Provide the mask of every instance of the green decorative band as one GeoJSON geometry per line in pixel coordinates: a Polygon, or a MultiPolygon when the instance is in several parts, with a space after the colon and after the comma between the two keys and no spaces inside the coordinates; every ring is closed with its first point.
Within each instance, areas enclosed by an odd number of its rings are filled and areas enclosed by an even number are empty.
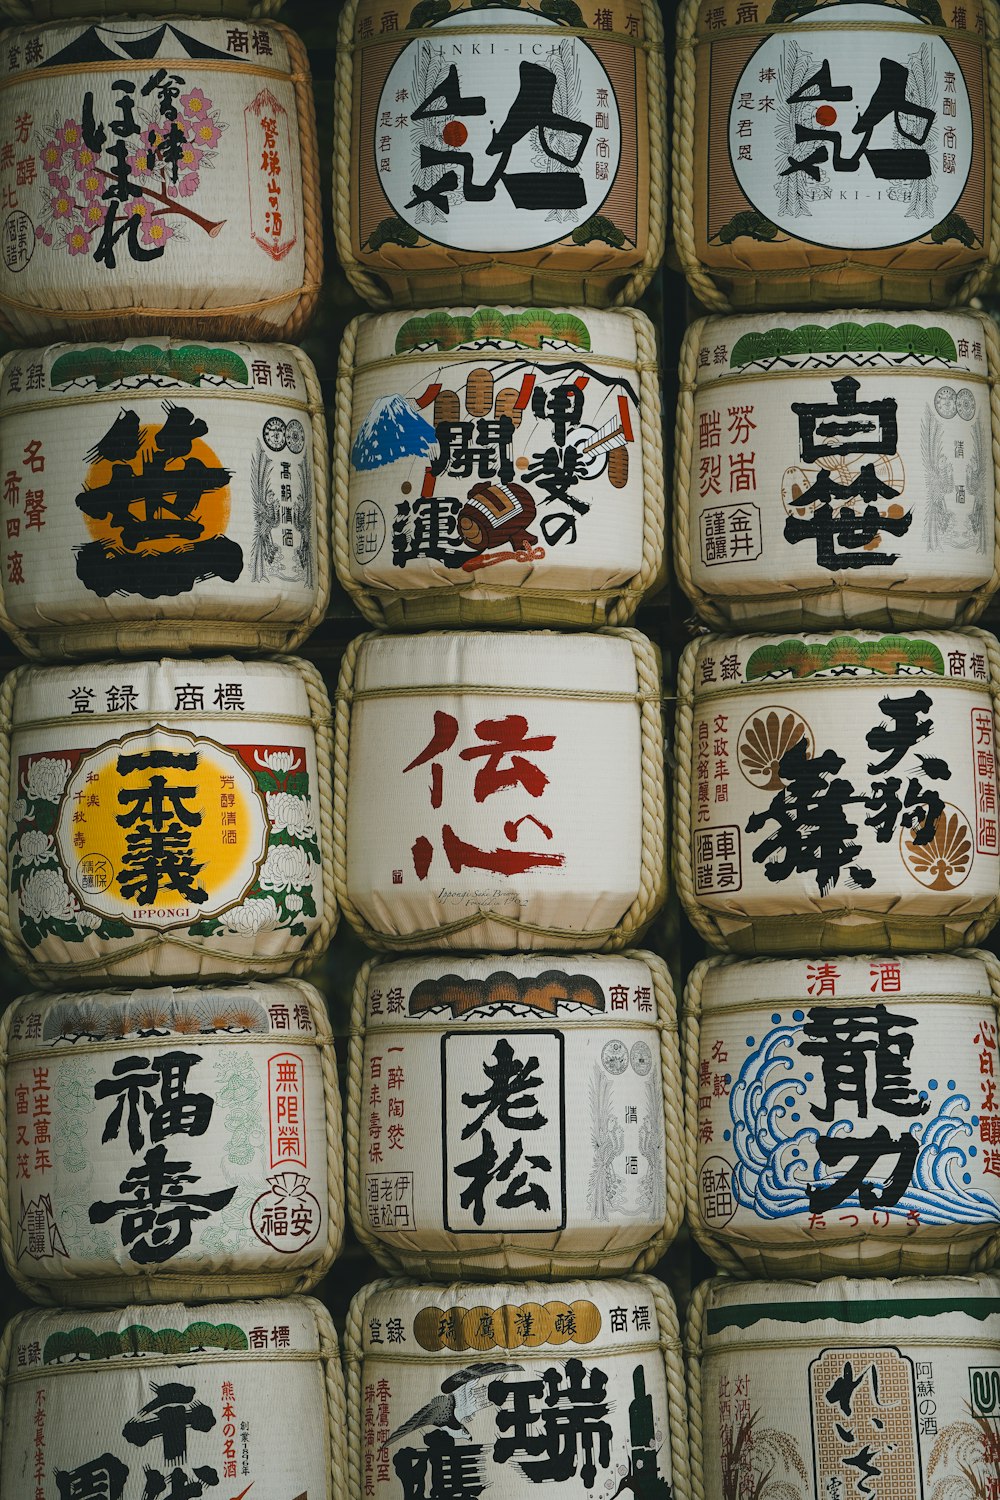
{"type": "Polygon", "coordinates": [[[796,681],[839,667],[861,667],[884,676],[896,676],[900,666],[916,668],[930,675],[945,677],[945,668],[941,650],[930,642],[905,636],[884,636],[875,641],[861,641],[849,636],[839,636],[809,645],[800,640],[789,640],[763,645],[751,654],[746,667],[746,682],[758,681],[776,672],[790,672],[796,681]]]}
{"type": "Polygon", "coordinates": [[[941,359],[956,364],[958,355],[954,339],[945,329],[938,327],[926,328],[913,324],[894,326],[884,322],[865,324],[843,322],[828,326],[803,324],[793,328],[775,327],[762,332],[749,332],[738,339],[731,354],[730,367],[737,368],[764,359],[812,354],[883,352],[941,359]]]}
{"type": "Polygon", "coordinates": [[[591,348],[590,333],[582,319],[572,314],[533,308],[504,313],[494,308],[480,308],[471,314],[454,316],[444,311],[431,312],[423,316],[407,319],[396,335],[395,350],[398,355],[433,343],[440,350],[450,351],[480,340],[499,340],[538,350],[546,340],[557,340],[589,352],[591,348]]]}
{"type": "Polygon", "coordinates": [[[197,387],[204,375],[215,375],[245,386],[251,384],[246,362],[234,350],[192,345],[170,348],[143,344],[131,349],[100,347],[74,349],[58,357],[51,368],[50,381],[52,387],[86,378],[93,378],[100,390],[128,377],[158,375],[197,387]]]}
{"type": "Polygon", "coordinates": [[[46,1340],[43,1353],[43,1364],[52,1363],[72,1355],[75,1361],[115,1359],[125,1355],[135,1356],[143,1354],[187,1355],[206,1350],[240,1351],[249,1349],[249,1340],[243,1329],[233,1324],[216,1325],[198,1321],[181,1330],[169,1329],[154,1330],[144,1325],[133,1325],[119,1331],[111,1330],[97,1332],[85,1326],[54,1333],[46,1340]]]}
{"type": "Polygon", "coordinates": [[[829,1320],[856,1325],[881,1320],[912,1319],[962,1313],[981,1322],[1000,1313],[1000,1298],[989,1297],[947,1298],[905,1297],[891,1300],[832,1300],[828,1302],[794,1302],[756,1303],[721,1309],[709,1309],[707,1316],[707,1332],[710,1337],[731,1328],[745,1330],[762,1321],[793,1323],[802,1325],[829,1320]]]}

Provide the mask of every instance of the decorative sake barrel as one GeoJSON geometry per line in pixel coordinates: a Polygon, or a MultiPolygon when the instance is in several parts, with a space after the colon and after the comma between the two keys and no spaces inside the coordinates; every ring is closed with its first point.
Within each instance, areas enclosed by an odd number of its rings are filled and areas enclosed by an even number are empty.
{"type": "Polygon", "coordinates": [[[223,657],[207,661],[100,662],[80,667],[18,668],[5,679],[0,697],[0,827],[7,829],[0,855],[0,934],[12,959],[32,977],[49,982],[95,985],[109,978],[152,980],[302,973],[325,951],[337,921],[331,873],[330,705],[316,668],[295,658],[249,664],[223,657]]]}
{"type": "Polygon", "coordinates": [[[369,946],[388,949],[464,949],[473,951],[622,949],[643,931],[665,899],[665,798],[658,652],[638,631],[591,634],[454,632],[392,637],[376,634],[354,638],[344,656],[337,695],[333,826],[338,904],[369,946]]]}
{"type": "Polygon", "coordinates": [[[334,223],[338,253],[351,284],[372,305],[430,306],[469,303],[564,305],[633,302],[650,282],[664,251],[666,207],[666,122],[662,19],[656,0],[615,1],[595,18],[572,0],[537,0],[463,9],[449,0],[406,0],[388,16],[379,0],[348,0],[341,11],[335,96],[334,223]]]}
{"type": "Polygon", "coordinates": [[[6,1212],[0,1220],[0,1237],[7,1269],[22,1289],[36,1300],[85,1305],[285,1294],[311,1289],[328,1270],[342,1244],[343,1182],[339,1092],[332,1036],[324,1002],[311,985],[292,982],[28,996],[8,1009],[0,1027],[6,1126],[6,1212]],[[146,1215],[153,1182],[163,1182],[163,1211],[146,1215]],[[182,1191],[189,1205],[176,1212],[172,1201],[182,1191]]]}
{"type": "Polygon", "coordinates": [[[1000,366],[1000,342],[992,320],[977,313],[848,313],[702,319],[688,330],[681,357],[681,400],[678,409],[674,552],[679,580],[703,617],[724,628],[827,628],[849,624],[879,629],[970,623],[983,611],[999,584],[994,432],[1000,439],[1000,404],[995,411],[991,388],[1000,366]]]}
{"type": "Polygon", "coordinates": [[[1000,877],[994,711],[1000,671],[996,637],[973,630],[904,635],[705,636],[684,650],[678,688],[675,863],[679,891],[692,922],[710,942],[742,954],[909,952],[957,948],[985,937],[1000,914],[1000,877]]]}
{"type": "Polygon", "coordinates": [[[55,334],[102,339],[159,332],[211,338],[297,337],[311,316],[322,277],[322,249],[314,104],[306,52],[298,36],[279,24],[235,25],[220,19],[113,17],[6,31],[0,49],[0,139],[6,143],[0,168],[0,313],[20,343],[55,334]]]}
{"type": "Polygon", "coordinates": [[[131,1306],[111,1311],[29,1311],[8,1322],[1,1345],[4,1395],[0,1481],[4,1495],[59,1500],[129,1500],[137,1496],[262,1495],[347,1500],[344,1387],[334,1324],[322,1304],[311,1298],[201,1305],[131,1306]]]}
{"type": "Polygon", "coordinates": [[[996,1043],[1000,968],[993,954],[972,952],[961,955],[778,960],[711,959],[694,968],[686,993],[685,1057],[688,1079],[686,1142],[689,1222],[700,1244],[725,1269],[762,1276],[959,1272],[995,1262],[1000,1248],[1000,1072],[996,1043]]]}
{"type": "Polygon", "coordinates": [[[959,6],[897,0],[823,0],[759,5],[730,0],[713,5],[680,0],[676,50],[673,221],[678,254],[693,290],[712,309],[830,306],[941,306],[970,298],[987,280],[1000,252],[994,227],[992,160],[998,150],[994,72],[1000,16],[995,0],[974,0],[959,6]]]}
{"type": "Polygon", "coordinates": [[[481,308],[359,318],[348,329],[341,350],[336,427],[339,439],[334,478],[334,547],[339,579],[371,623],[409,628],[460,624],[598,625],[627,623],[645,594],[659,583],[663,566],[664,471],[655,333],[641,312],[481,308]]]}
{"type": "Polygon", "coordinates": [[[523,1496],[529,1484],[568,1500],[614,1494],[614,1484],[631,1480],[631,1493],[663,1500],[690,1494],[683,1370],[676,1312],[665,1285],[647,1276],[614,1280],[571,1280],[557,1286],[529,1281],[484,1285],[382,1281],[362,1288],[351,1303],[345,1335],[348,1403],[348,1494],[384,1500],[411,1500],[427,1476],[424,1496],[523,1496]]]}
{"type": "Polygon", "coordinates": [[[206,346],[166,339],[132,340],[105,347],[61,345],[9,354],[0,367],[0,465],[4,478],[6,529],[0,531],[0,605],[3,627],[26,655],[64,657],[108,652],[286,650],[299,644],[323,617],[329,597],[328,459],[322,397],[316,372],[309,358],[291,345],[206,346]]]}
{"type": "Polygon", "coordinates": [[[860,1281],[840,1277],[820,1282],[731,1282],[725,1277],[704,1283],[695,1292],[688,1323],[689,1377],[692,1428],[700,1440],[692,1443],[692,1495],[698,1500],[765,1493],[769,1478],[774,1495],[900,1498],[988,1495],[996,1469],[996,1420],[1000,1415],[1000,1279],[989,1276],[860,1281]]]}
{"type": "Polygon", "coordinates": [[[681,1092],[675,998],[664,960],[647,952],[615,956],[522,956],[368,961],[355,985],[348,1084],[349,1204],[357,1238],[387,1270],[438,1278],[602,1276],[652,1267],[681,1226],[683,1191],[681,1092]],[[442,1154],[428,1153],[428,1142],[441,1138],[442,1154]]]}

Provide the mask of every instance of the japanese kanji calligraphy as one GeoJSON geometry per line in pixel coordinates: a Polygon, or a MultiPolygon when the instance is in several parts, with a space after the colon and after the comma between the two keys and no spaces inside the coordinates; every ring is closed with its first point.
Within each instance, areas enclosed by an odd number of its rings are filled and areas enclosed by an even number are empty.
{"type": "Polygon", "coordinates": [[[359,637],[344,660],[340,691],[349,701],[355,682],[364,693],[340,728],[349,760],[345,828],[335,830],[344,843],[348,910],[356,923],[369,922],[387,937],[422,930],[430,947],[457,933],[460,947],[542,947],[541,932],[550,925],[560,928],[560,944],[579,929],[585,948],[603,924],[629,923],[637,889],[634,874],[662,832],[637,818],[643,796],[657,796],[655,778],[642,785],[640,743],[651,727],[628,698],[635,690],[637,669],[647,682],[648,643],[632,631],[614,637],[471,633],[359,637]],[[589,808],[586,821],[572,815],[583,799],[589,808]],[[612,700],[613,684],[622,684],[625,698],[612,700]]]}
{"type": "MultiPolygon", "coordinates": [[[[49,955],[72,971],[74,950],[100,954],[109,971],[151,930],[178,934],[219,955],[226,973],[224,954],[262,932],[277,934],[290,959],[308,941],[333,890],[325,880],[314,799],[319,778],[329,770],[317,765],[309,669],[300,664],[239,663],[223,657],[218,664],[173,662],[92,665],[22,672],[18,700],[33,725],[24,737],[14,730],[12,796],[9,808],[9,879],[24,947],[43,963],[49,955]],[[194,716],[207,733],[195,736],[182,726],[194,716]]],[[[169,941],[155,956],[170,966],[169,941]]]]}
{"type": "Polygon", "coordinates": [[[643,1279],[561,1283],[557,1300],[539,1283],[483,1284],[477,1297],[456,1306],[451,1297],[465,1288],[404,1284],[390,1292],[367,1289],[359,1294],[362,1376],[356,1415],[363,1494],[383,1500],[479,1500],[492,1489],[541,1486],[577,1500],[607,1491],[652,1500],[672,1500],[673,1454],[664,1361],[654,1342],[672,1313],[651,1301],[651,1282],[643,1279]]]}
{"type": "Polygon", "coordinates": [[[997,1100],[996,1005],[990,974],[981,959],[876,955],[700,967],[693,980],[701,1012],[697,1096],[689,1100],[689,1159],[694,1160],[700,1198],[696,1232],[739,1255],[752,1240],[754,1270],[762,1264],[776,1274],[832,1274],[842,1269],[844,1247],[864,1237],[859,1253],[870,1268],[886,1274],[968,1268],[1000,1223],[1000,1107],[997,1100]]]}
{"type": "Polygon", "coordinates": [[[764,7],[733,0],[707,5],[685,0],[680,10],[678,91],[693,146],[674,184],[676,206],[689,205],[680,256],[689,275],[708,275],[739,309],[758,305],[756,276],[767,276],[769,308],[805,303],[832,307],[945,305],[969,300],[965,289],[988,257],[990,92],[986,66],[987,28],[983,5],[832,0],[764,7]]]}
{"type": "Polygon", "coordinates": [[[18,356],[5,366],[0,444],[3,490],[0,552],[5,609],[13,624],[53,654],[72,654],[82,621],[87,625],[89,650],[118,648],[122,628],[141,628],[148,647],[175,642],[179,620],[191,620],[190,603],[212,620],[216,646],[239,648],[258,614],[262,641],[283,648],[301,637],[321,598],[315,553],[326,528],[315,508],[314,426],[323,419],[311,406],[314,373],[303,355],[287,346],[173,344],[167,339],[135,339],[104,347],[60,345],[18,356]],[[110,622],[104,600],[112,597],[132,608],[110,622]]]}
{"type": "MultiPolygon", "coordinates": [[[[129,1278],[157,1265],[198,1278],[220,1263],[254,1273],[283,1291],[286,1277],[322,1275],[328,1219],[328,1175],[342,1171],[339,1160],[326,1161],[326,1114],[336,1103],[323,1089],[318,1042],[326,1044],[326,1020],[308,989],[279,984],[95,993],[77,999],[29,997],[8,1022],[11,1141],[8,1163],[10,1211],[15,1222],[15,1255],[20,1272],[41,1286],[87,1286],[93,1300],[128,1300],[129,1278]],[[247,1148],[267,1135],[265,1151],[247,1148]],[[102,1051],[80,1055],[98,1043],[102,1051]]],[[[177,1297],[176,1284],[163,1280],[162,1299],[177,1297]]]]}
{"type": "Polygon", "coordinates": [[[660,89],[648,83],[646,47],[657,49],[661,20],[646,2],[589,11],[573,0],[535,0],[477,8],[475,16],[428,0],[411,0],[390,14],[372,0],[358,0],[350,15],[355,39],[340,107],[340,128],[351,127],[351,218],[339,225],[339,249],[349,276],[360,286],[373,275],[382,285],[409,287],[405,302],[419,306],[472,300],[454,295],[456,285],[470,289],[472,298],[532,305],[538,276],[556,273],[544,302],[605,302],[604,296],[583,295],[584,286],[623,287],[634,272],[643,283],[659,253],[651,239],[659,233],[648,203],[662,183],[664,157],[652,144],[664,126],[660,89]],[[497,255],[505,267],[500,281],[491,274],[497,255]]]}
{"type": "Polygon", "coordinates": [[[695,429],[677,528],[682,581],[710,617],[762,626],[838,625],[858,620],[893,627],[968,618],[969,601],[985,605],[991,594],[995,518],[988,352],[989,339],[977,314],[889,313],[847,322],[841,314],[792,315],[703,321],[689,331],[681,363],[695,388],[680,418],[695,429]]]}
{"type": "Polygon", "coordinates": [[[469,314],[389,315],[362,325],[350,379],[340,399],[352,399],[350,510],[343,523],[350,527],[351,573],[346,586],[391,605],[402,591],[421,589],[421,610],[446,590],[489,602],[492,588],[519,585],[530,618],[532,588],[566,592],[568,609],[576,608],[572,595],[597,589],[608,600],[650,565],[643,552],[644,495],[643,402],[657,403],[640,371],[636,324],[617,314],[480,308],[469,314]],[[428,363],[427,354],[440,349],[440,365],[428,363]]]}
{"type": "Polygon", "coordinates": [[[679,1160],[664,1123],[664,1097],[679,1061],[671,1037],[662,1049],[653,1022],[670,984],[664,966],[650,955],[626,953],[619,957],[536,958],[513,954],[503,961],[465,957],[377,962],[359,977],[355,998],[355,1027],[360,1037],[351,1058],[352,1098],[359,1099],[356,1145],[349,1163],[360,1233],[376,1257],[391,1269],[420,1270],[425,1248],[432,1248],[440,1271],[457,1276],[491,1269],[496,1262],[495,1237],[504,1235],[504,1263],[513,1273],[532,1266],[541,1242],[550,1263],[571,1272],[632,1270],[641,1245],[665,1243],[675,1232],[679,1211],[679,1160]],[[572,1136],[573,1120],[588,1122],[586,1130],[572,1136]],[[441,1139],[441,1153],[428,1152],[426,1142],[441,1139]],[[618,1237],[624,1232],[629,1243],[619,1252],[618,1237]]]}
{"type": "MultiPolygon", "coordinates": [[[[17,1486],[26,1500],[227,1500],[261,1490],[296,1497],[322,1494],[331,1462],[346,1465],[341,1403],[328,1400],[324,1355],[337,1344],[332,1322],[320,1303],[301,1297],[288,1300],[213,1303],[192,1310],[176,1302],[168,1308],[132,1305],[110,1311],[30,1312],[17,1319],[5,1378],[11,1382],[6,1409],[9,1424],[0,1465],[0,1484],[17,1486]]],[[[340,1379],[339,1366],[329,1372],[331,1383],[340,1379]]]]}
{"type": "Polygon", "coordinates": [[[209,285],[214,308],[240,308],[243,318],[213,319],[213,329],[247,327],[260,300],[260,323],[277,331],[285,325],[303,296],[306,262],[317,262],[318,246],[303,244],[303,146],[299,133],[309,131],[307,95],[295,82],[309,68],[302,45],[291,32],[255,28],[266,49],[264,87],[260,59],[233,49],[231,29],[224,20],[123,18],[107,22],[66,21],[43,32],[10,33],[0,54],[5,106],[0,112],[0,251],[7,273],[5,305],[39,308],[52,328],[80,329],[79,320],[59,324],[63,314],[87,312],[96,328],[110,311],[134,307],[200,308],[209,285]]]}
{"type": "Polygon", "coordinates": [[[956,940],[972,929],[975,913],[992,918],[1000,879],[994,839],[993,693],[987,636],[978,633],[883,635],[861,632],[836,636],[710,638],[689,649],[681,673],[698,699],[692,718],[690,793],[685,791],[682,816],[688,819],[695,863],[690,909],[707,912],[727,937],[753,924],[761,947],[780,911],[793,918],[801,951],[838,951],[829,934],[855,952],[886,938],[862,935],[850,912],[883,913],[889,932],[896,918],[958,923],[956,940]],[[725,899],[739,891],[739,915],[725,899]]]}
{"type": "Polygon", "coordinates": [[[708,1282],[696,1293],[694,1378],[700,1385],[704,1414],[705,1448],[695,1456],[695,1486],[731,1498],[766,1486],[768,1476],[787,1475],[788,1492],[849,1500],[901,1500],[902,1496],[990,1495],[997,1457],[994,1421],[997,1399],[990,1368],[1000,1327],[995,1276],[927,1277],[878,1284],[880,1295],[872,1296],[872,1281],[844,1276],[820,1282],[708,1282]]]}

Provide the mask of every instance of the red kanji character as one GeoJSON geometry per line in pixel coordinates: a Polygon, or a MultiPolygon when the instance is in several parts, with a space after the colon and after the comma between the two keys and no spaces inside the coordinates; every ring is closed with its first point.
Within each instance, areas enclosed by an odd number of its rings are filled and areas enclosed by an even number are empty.
{"type": "Polygon", "coordinates": [[[475,800],[481,804],[491,795],[506,787],[521,786],[533,797],[541,797],[549,779],[539,767],[515,752],[528,750],[541,751],[550,750],[555,744],[555,735],[542,735],[527,739],[528,723],[524,715],[512,714],[498,720],[482,720],[475,727],[476,736],[488,744],[464,749],[459,754],[464,761],[485,757],[485,762],[477,772],[474,791],[475,800]],[[508,769],[501,769],[501,762],[509,754],[512,763],[508,769]]]}
{"type": "MultiPolygon", "coordinates": [[[[458,720],[453,716],[441,711],[434,711],[434,733],[432,739],[419,755],[404,767],[403,774],[436,759],[454,745],[458,732],[458,720]]],[[[431,797],[431,806],[437,808],[441,806],[443,793],[443,774],[441,766],[435,763],[432,768],[431,797]]]]}
{"type": "MultiPolygon", "coordinates": [[[[456,874],[466,868],[481,869],[508,876],[522,874],[538,866],[562,866],[565,862],[565,855],[500,848],[489,851],[484,851],[463,841],[448,824],[443,827],[443,845],[452,870],[456,874]]],[[[520,823],[507,822],[504,826],[505,834],[513,843],[516,839],[520,823]]],[[[539,823],[538,827],[551,839],[551,830],[539,823]]]]}

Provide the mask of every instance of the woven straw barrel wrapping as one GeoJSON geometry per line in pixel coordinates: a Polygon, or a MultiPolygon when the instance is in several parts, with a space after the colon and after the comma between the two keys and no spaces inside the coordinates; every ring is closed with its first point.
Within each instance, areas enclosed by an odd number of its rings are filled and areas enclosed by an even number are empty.
{"type": "Polygon", "coordinates": [[[699,1242],[723,1268],[767,1277],[965,1272],[994,1262],[1000,1242],[1000,1109],[997,1048],[998,965],[991,954],[968,952],[960,956],[865,957],[806,960],[707,960],[693,970],[685,997],[688,1219],[699,1242]]]}
{"type": "Polygon", "coordinates": [[[163,332],[210,338],[296,338],[312,314],[322,277],[322,244],[314,104],[307,56],[300,38],[278,23],[236,27],[223,20],[166,17],[61,22],[6,31],[0,49],[0,139],[8,143],[0,176],[6,207],[0,226],[0,316],[19,342],[42,341],[51,336],[114,338],[163,332]]]}
{"type": "Polygon", "coordinates": [[[860,1281],[842,1277],[819,1282],[734,1282],[724,1277],[701,1284],[695,1293],[688,1321],[692,1493],[696,1500],[761,1493],[770,1475],[775,1496],[851,1496],[863,1482],[882,1500],[988,1495],[996,1471],[995,1422],[1000,1412],[1000,1389],[996,1377],[1000,1343],[1000,1279],[989,1276],[860,1281]]]}
{"type": "Polygon", "coordinates": [[[142,982],[301,973],[326,949],[337,921],[330,864],[332,825],[330,705],[316,668],[294,658],[246,663],[223,657],[204,662],[160,661],[17,669],[6,678],[0,696],[0,826],[6,829],[0,863],[0,933],[11,957],[32,977],[48,982],[96,985],[111,977],[142,982]]]}
{"type": "Polygon", "coordinates": [[[338,44],[334,156],[334,225],[339,256],[356,291],[375,306],[475,305],[483,298],[494,304],[553,305],[631,303],[644,291],[664,252],[666,208],[665,79],[662,18],[656,0],[614,0],[595,14],[571,0],[536,0],[462,10],[445,0],[410,0],[389,10],[380,0],[349,0],[342,9],[338,44]]]}
{"type": "Polygon", "coordinates": [[[349,327],[342,347],[337,406],[334,529],[336,563],[341,582],[371,623],[410,628],[474,624],[590,626],[626,623],[663,571],[664,486],[661,413],[653,326],[636,310],[605,314],[584,309],[478,308],[361,318],[349,327]]]}
{"type": "Polygon", "coordinates": [[[322,1304],[311,1298],[200,1305],[128,1306],[115,1310],[29,1311],[9,1322],[2,1340],[0,1487],[8,1496],[111,1497],[177,1494],[237,1495],[258,1490],[265,1495],[347,1500],[344,1384],[334,1324],[322,1304]]]}
{"type": "Polygon", "coordinates": [[[994,713],[1000,660],[995,636],[974,630],[910,635],[705,636],[685,649],[679,672],[675,789],[677,882],[686,910],[708,941],[741,954],[820,954],[949,950],[977,942],[990,931],[1000,911],[1000,882],[994,713]]]}
{"type": "Polygon", "coordinates": [[[412,1281],[381,1281],[362,1288],[350,1305],[344,1342],[348,1404],[348,1485],[351,1496],[373,1495],[374,1500],[410,1500],[416,1475],[446,1475],[438,1494],[452,1497],[486,1492],[500,1500],[520,1500],[528,1486],[543,1485],[562,1500],[589,1500],[594,1494],[613,1494],[615,1483],[631,1481],[631,1492],[659,1500],[690,1500],[684,1381],[676,1310],[665,1285],[649,1276],[612,1280],[568,1280],[556,1286],[537,1282],[425,1284],[412,1281]]]}
{"type": "Polygon", "coordinates": [[[6,527],[0,534],[0,621],[25,654],[57,657],[157,651],[280,650],[297,646],[323,616],[329,596],[328,460],[322,394],[309,357],[290,345],[206,345],[146,338],[97,347],[64,345],[11,353],[0,367],[0,462],[4,476],[6,527]]]}
{"type": "MultiPolygon", "coordinates": [[[[214,14],[238,19],[248,17],[256,19],[278,15],[285,0],[0,0],[0,13],[20,22],[59,20],[78,16],[82,17],[134,15],[147,13],[159,16],[176,15],[205,17],[214,14]]],[[[253,50],[253,34],[249,32],[246,41],[247,50],[253,50]]],[[[243,50],[243,38],[235,38],[235,45],[243,50]]]]}
{"type": "Polygon", "coordinates": [[[675,999],[666,965],[652,954],[634,951],[617,956],[513,956],[369,961],[356,981],[348,1078],[348,1199],[356,1235],[386,1270],[434,1278],[608,1276],[654,1266],[678,1230],[682,1214],[683,1126],[675,999]],[[489,1106],[493,1079],[531,1079],[534,1108],[522,1092],[505,1120],[489,1106]],[[508,1186],[520,1162],[526,1173],[519,1187],[508,1186]],[[427,1150],[440,1137],[442,1153],[427,1150]]]}
{"type": "Polygon", "coordinates": [[[8,1272],[34,1300],[83,1306],[291,1294],[312,1289],[328,1270],[342,1242],[344,1195],[339,1091],[333,1042],[324,1002],[312,986],[292,980],[284,983],[29,996],[9,1008],[0,1027],[0,1052],[7,1059],[0,1080],[6,1147],[0,1154],[0,1240],[8,1272]],[[166,1206],[143,1221],[150,1181],[168,1160],[198,1201],[174,1217],[166,1206]]]}
{"type": "Polygon", "coordinates": [[[1000,126],[997,42],[1000,18],[996,0],[973,0],[967,5],[896,1],[812,0],[807,4],[681,1],[678,13],[673,143],[673,221],[678,254],[695,294],[711,309],[882,306],[943,306],[967,301],[987,282],[1000,254],[1000,126]]]}
{"type": "Polygon", "coordinates": [[[682,352],[676,452],[675,551],[679,581],[704,617],[721,628],[907,628],[970,623],[983,611],[999,584],[996,462],[1000,456],[1000,398],[995,392],[1000,346],[993,321],[976,313],[856,311],[701,319],[688,330],[682,352]]]}
{"type": "Polygon", "coordinates": [[[665,798],[658,652],[639,632],[624,630],[591,635],[464,633],[358,637],[345,653],[338,689],[334,777],[335,868],[338,904],[369,947],[405,950],[455,948],[475,951],[621,949],[641,934],[665,898],[665,798]]]}

